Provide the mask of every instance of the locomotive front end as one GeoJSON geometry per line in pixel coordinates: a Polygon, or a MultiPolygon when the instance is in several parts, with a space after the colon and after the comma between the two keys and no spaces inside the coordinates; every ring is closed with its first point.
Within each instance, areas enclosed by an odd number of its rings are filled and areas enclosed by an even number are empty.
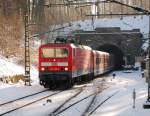
{"type": "Polygon", "coordinates": [[[48,44],[50,45],[41,46],[39,50],[39,74],[40,84],[44,86],[53,86],[55,83],[55,86],[58,82],[62,82],[67,81],[71,78],[71,54],[71,49],[69,45],[63,44],[48,44]]]}

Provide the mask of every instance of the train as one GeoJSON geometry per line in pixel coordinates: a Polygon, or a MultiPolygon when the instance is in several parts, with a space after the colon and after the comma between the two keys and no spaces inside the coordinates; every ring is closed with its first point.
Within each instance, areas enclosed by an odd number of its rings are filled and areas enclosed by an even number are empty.
{"type": "Polygon", "coordinates": [[[62,85],[67,87],[71,87],[77,82],[82,82],[87,81],[92,79],[96,76],[100,75],[112,70],[114,67],[114,59],[113,54],[110,54],[105,52],[94,50],[91,48],[87,46],[82,45],[78,45],[71,43],[46,43],[48,44],[41,45],[39,48],[39,75],[40,85],[44,86],[46,88],[51,88],[57,85],[62,85]]]}

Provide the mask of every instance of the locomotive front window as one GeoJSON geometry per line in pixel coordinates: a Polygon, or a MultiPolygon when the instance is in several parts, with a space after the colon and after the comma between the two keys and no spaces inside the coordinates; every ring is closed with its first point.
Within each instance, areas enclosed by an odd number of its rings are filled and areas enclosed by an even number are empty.
{"type": "Polygon", "coordinates": [[[43,48],[42,51],[42,57],[45,58],[61,58],[68,57],[68,49],[64,48],[43,48]]]}

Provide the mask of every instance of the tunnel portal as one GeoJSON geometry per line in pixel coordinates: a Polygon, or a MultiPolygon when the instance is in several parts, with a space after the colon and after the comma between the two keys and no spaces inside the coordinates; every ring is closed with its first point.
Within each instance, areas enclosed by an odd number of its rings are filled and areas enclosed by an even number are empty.
{"type": "Polygon", "coordinates": [[[105,44],[100,46],[99,46],[97,50],[102,51],[104,51],[110,53],[114,55],[114,60],[115,70],[117,70],[121,69],[124,64],[124,62],[123,58],[124,54],[123,54],[122,50],[121,50],[117,47],[115,45],[105,44]]]}

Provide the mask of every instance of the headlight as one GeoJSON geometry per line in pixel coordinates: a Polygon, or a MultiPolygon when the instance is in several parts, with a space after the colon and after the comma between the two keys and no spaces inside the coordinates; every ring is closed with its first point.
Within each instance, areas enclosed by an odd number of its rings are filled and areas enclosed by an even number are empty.
{"type": "Polygon", "coordinates": [[[65,67],[65,71],[68,71],[68,69],[69,68],[65,67]]]}
{"type": "Polygon", "coordinates": [[[41,71],[45,71],[45,68],[43,67],[42,66],[41,71]]]}

